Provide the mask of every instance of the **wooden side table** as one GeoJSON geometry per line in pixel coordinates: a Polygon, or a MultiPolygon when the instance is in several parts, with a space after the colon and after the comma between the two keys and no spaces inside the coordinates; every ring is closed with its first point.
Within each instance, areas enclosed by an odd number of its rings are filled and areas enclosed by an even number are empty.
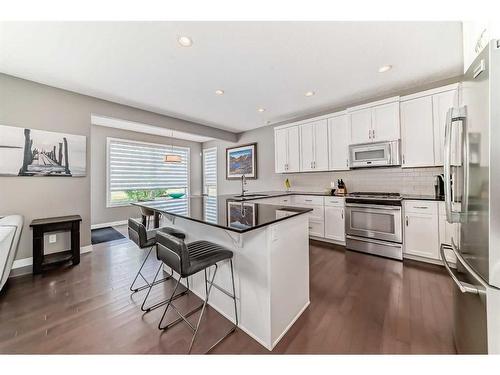
{"type": "Polygon", "coordinates": [[[33,273],[38,274],[42,272],[46,266],[72,261],[73,266],[79,264],[80,260],[80,223],[82,219],[80,215],[71,215],[69,216],[56,217],[40,219],[36,219],[31,222],[30,226],[33,230],[33,273]],[[56,231],[71,231],[71,249],[64,251],[46,255],[44,253],[44,234],[56,231]]]}

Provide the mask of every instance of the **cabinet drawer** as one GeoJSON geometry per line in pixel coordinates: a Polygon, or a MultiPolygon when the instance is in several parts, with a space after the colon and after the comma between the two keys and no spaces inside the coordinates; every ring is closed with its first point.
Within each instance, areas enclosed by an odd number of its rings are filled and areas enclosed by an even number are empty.
{"type": "Polygon", "coordinates": [[[337,197],[331,196],[333,197],[324,197],[324,205],[327,206],[343,207],[345,204],[345,199],[342,197],[337,197]]]}
{"type": "Polygon", "coordinates": [[[292,205],[292,196],[283,196],[281,197],[277,197],[275,198],[277,203],[281,205],[292,205]]]}
{"type": "Polygon", "coordinates": [[[426,214],[437,215],[437,202],[433,201],[417,200],[413,201],[407,200],[409,201],[405,201],[405,212],[409,213],[426,214]]]}
{"type": "Polygon", "coordinates": [[[310,218],[309,223],[309,235],[312,236],[320,237],[324,237],[324,223],[325,222],[312,220],[310,218]]]}
{"type": "Polygon", "coordinates": [[[323,206],[323,196],[319,196],[301,195],[295,195],[293,198],[293,203],[299,205],[318,205],[323,206]]]}

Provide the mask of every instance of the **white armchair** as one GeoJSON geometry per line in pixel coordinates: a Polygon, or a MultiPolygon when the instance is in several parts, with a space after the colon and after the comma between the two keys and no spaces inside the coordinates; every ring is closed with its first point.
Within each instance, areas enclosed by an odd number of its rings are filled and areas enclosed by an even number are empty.
{"type": "Polygon", "coordinates": [[[19,241],[23,225],[23,217],[20,215],[12,215],[0,218],[0,290],[2,289],[9,276],[17,251],[19,241]]]}

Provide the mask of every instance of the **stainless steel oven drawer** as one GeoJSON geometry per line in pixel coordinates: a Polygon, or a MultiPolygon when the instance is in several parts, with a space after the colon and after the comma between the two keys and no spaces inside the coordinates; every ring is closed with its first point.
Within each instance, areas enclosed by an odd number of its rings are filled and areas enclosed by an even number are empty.
{"type": "Polygon", "coordinates": [[[346,248],[352,250],[358,251],[371,254],[390,258],[400,260],[404,259],[403,258],[402,244],[396,243],[388,243],[388,242],[370,239],[347,235],[346,238],[346,248]]]}

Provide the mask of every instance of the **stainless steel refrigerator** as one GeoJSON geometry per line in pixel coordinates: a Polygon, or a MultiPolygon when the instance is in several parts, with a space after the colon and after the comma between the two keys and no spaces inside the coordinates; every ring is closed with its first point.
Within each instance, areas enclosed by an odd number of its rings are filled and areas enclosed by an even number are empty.
{"type": "MultiPolygon", "coordinates": [[[[454,282],[454,338],[458,353],[500,353],[500,41],[493,39],[477,58],[467,72],[460,89],[460,107],[448,110],[445,134],[444,170],[445,174],[445,199],[448,223],[460,223],[460,238],[453,238],[452,248],[457,258],[456,269],[451,269],[445,260],[445,266],[454,282]]],[[[444,257],[444,248],[440,250],[444,257]]]]}

